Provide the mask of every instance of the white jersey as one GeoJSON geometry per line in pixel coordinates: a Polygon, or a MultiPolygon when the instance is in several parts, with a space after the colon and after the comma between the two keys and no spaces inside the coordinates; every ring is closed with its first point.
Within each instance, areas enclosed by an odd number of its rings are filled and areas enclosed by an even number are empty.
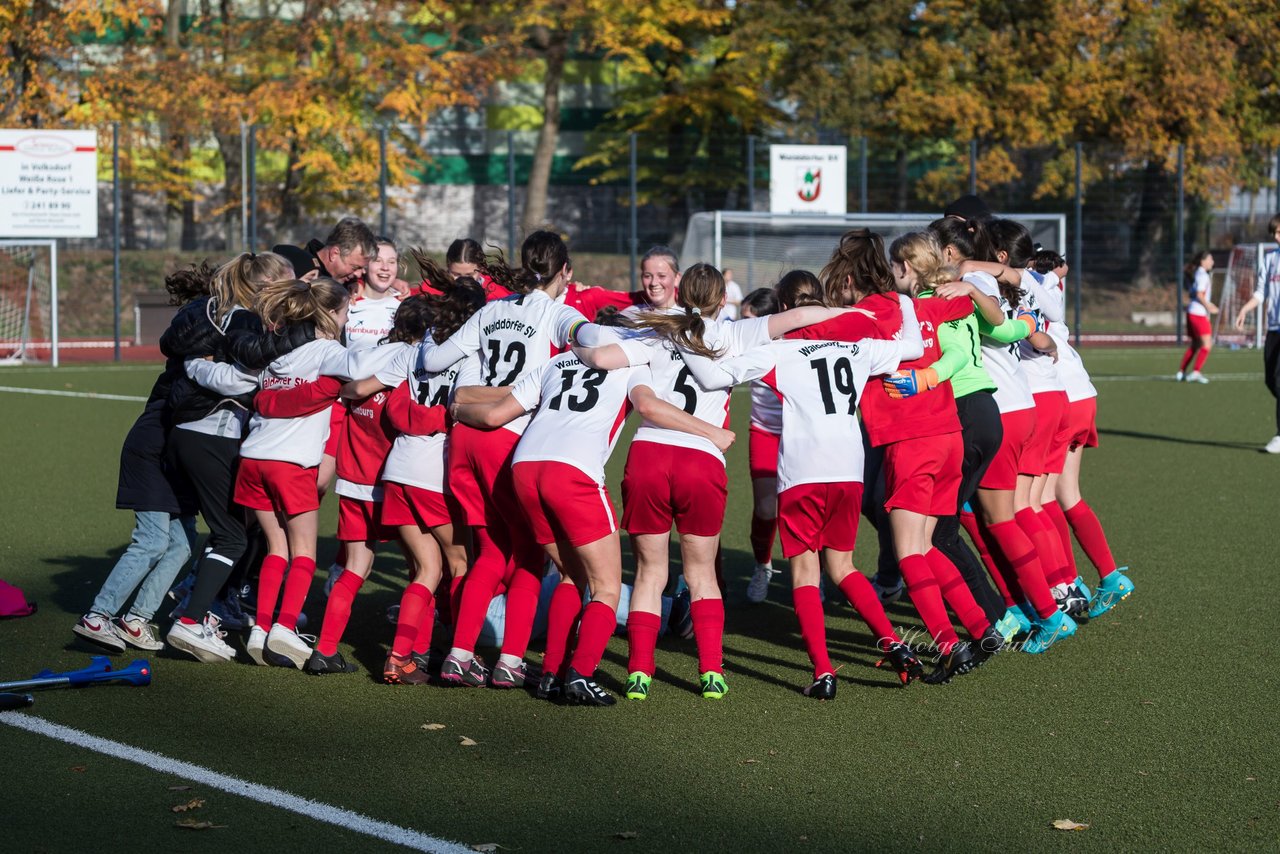
{"type": "Polygon", "coordinates": [[[1211,281],[1209,273],[1201,267],[1197,267],[1188,293],[1189,301],[1187,307],[1188,315],[1208,317],[1208,310],[1205,303],[1210,301],[1211,281]]]}
{"type": "Polygon", "coordinates": [[[752,404],[750,423],[752,427],[774,435],[780,435],[782,430],[782,404],[775,392],[761,381],[754,381],[750,384],[752,404]]]}
{"type": "MultiPolygon", "coordinates": [[[[1063,391],[1065,387],[1057,369],[1053,356],[1040,352],[1028,340],[1018,341],[1020,364],[1026,375],[1029,387],[1032,393],[1063,391]]],[[[1055,299],[1030,270],[1023,270],[1020,286],[1026,294],[1021,307],[1052,323],[1055,318],[1060,321],[1062,316],[1060,291],[1055,299]]]]}
{"type": "Polygon", "coordinates": [[[1079,353],[1070,345],[1070,330],[1065,320],[1065,300],[1062,286],[1057,276],[1051,272],[1045,274],[1043,283],[1039,285],[1041,296],[1041,309],[1049,322],[1047,331],[1058,346],[1058,361],[1055,366],[1069,401],[1076,401],[1098,396],[1079,353]]]}
{"type": "MultiPolygon", "coordinates": [[[[443,432],[426,436],[400,434],[394,441],[383,470],[383,480],[417,487],[441,493],[445,492],[446,473],[447,434],[443,432]]],[[[397,385],[401,382],[408,382],[410,396],[419,404],[425,406],[447,406],[463,360],[440,372],[428,372],[422,368],[421,350],[411,350],[407,355],[388,367],[386,374],[380,373],[376,375],[388,385],[397,385]]]]}
{"type": "Polygon", "coordinates": [[[392,291],[382,298],[377,300],[364,297],[353,299],[349,304],[348,319],[345,329],[346,345],[353,350],[361,350],[376,347],[392,330],[395,315],[399,305],[399,301],[392,291]]]}
{"type": "Polygon", "coordinates": [[[588,367],[570,352],[553,357],[540,368],[527,374],[512,390],[512,395],[527,411],[537,407],[537,412],[516,447],[512,462],[553,461],[574,466],[603,487],[605,481],[605,465],[614,447],[628,410],[628,391],[637,384],[647,384],[649,369],[644,367],[605,371],[588,367]]]}
{"type": "MultiPolygon", "coordinates": [[[[1019,365],[1020,342],[1004,344],[983,336],[981,346],[984,367],[997,388],[993,396],[1001,413],[1017,411],[1034,407],[1034,401],[1027,377],[1019,365]]],[[[995,279],[986,273],[975,272],[964,275],[963,280],[972,284],[985,294],[995,299],[1004,315],[1012,320],[1016,315],[1016,310],[1002,295],[995,279]]]]}
{"type": "MultiPolygon", "coordinates": [[[[511,386],[546,364],[555,352],[565,349],[571,341],[575,328],[587,322],[581,313],[550,298],[545,292],[536,290],[526,294],[516,294],[490,302],[470,317],[450,339],[437,347],[428,339],[423,344],[425,369],[431,372],[446,369],[463,357],[478,360],[481,371],[481,384],[491,387],[511,386]]],[[[530,417],[525,415],[506,425],[506,429],[521,435],[528,425],[530,417]]]]}
{"type": "Polygon", "coordinates": [[[1274,249],[1267,254],[1262,273],[1258,279],[1253,296],[1263,307],[1265,314],[1265,328],[1269,331],[1280,331],[1280,249],[1274,249]]]}
{"type": "MultiPolygon", "coordinates": [[[[308,468],[319,466],[329,433],[330,411],[328,407],[311,415],[293,418],[267,418],[255,412],[250,419],[249,433],[241,447],[241,456],[246,458],[289,462],[308,468]]],[[[348,378],[348,350],[334,340],[318,339],[307,343],[271,363],[259,378],[263,390],[285,389],[307,382],[313,382],[321,376],[348,378]]]]}

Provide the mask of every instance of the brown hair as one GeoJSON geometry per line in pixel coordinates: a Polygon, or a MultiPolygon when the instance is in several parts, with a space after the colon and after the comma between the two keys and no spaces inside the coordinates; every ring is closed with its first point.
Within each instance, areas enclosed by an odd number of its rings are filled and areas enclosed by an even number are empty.
{"type": "Polygon", "coordinates": [[[255,303],[255,296],[266,284],[291,280],[295,275],[292,265],[281,256],[269,252],[259,253],[243,253],[218,268],[211,279],[209,292],[214,303],[214,321],[219,324],[235,306],[249,307],[255,303]]]}
{"type": "Polygon", "coordinates": [[[898,238],[891,244],[889,254],[892,261],[910,266],[917,273],[917,281],[910,296],[916,296],[920,291],[933,289],[939,285],[955,280],[960,276],[954,267],[945,264],[941,247],[937,238],[929,231],[906,234],[898,238]]]}
{"type": "Polygon", "coordinates": [[[331,313],[339,311],[349,300],[350,295],[345,286],[330,278],[322,277],[311,281],[291,280],[268,284],[259,292],[256,305],[257,311],[267,329],[277,330],[290,325],[308,321],[314,322],[318,333],[323,333],[336,340],[340,338],[342,332],[331,313]]]}
{"type": "Polygon", "coordinates": [[[434,313],[432,303],[428,296],[419,294],[406,298],[399,303],[394,316],[392,330],[378,343],[405,343],[412,344],[420,342],[432,326],[434,313]]]}
{"type": "Polygon", "coordinates": [[[378,239],[367,225],[357,218],[351,217],[346,217],[339,220],[324,241],[324,247],[337,247],[339,251],[339,256],[344,258],[357,248],[362,249],[365,255],[370,258],[376,256],[378,239]]]}
{"type": "Polygon", "coordinates": [[[839,306],[854,303],[871,294],[892,292],[894,279],[886,258],[882,238],[864,227],[845,232],[830,259],[820,273],[825,292],[825,301],[828,305],[839,306]]]}
{"type": "Polygon", "coordinates": [[[820,280],[810,271],[798,269],[787,272],[774,287],[782,311],[804,305],[823,305],[823,288],[820,280]]]}
{"type": "Polygon", "coordinates": [[[459,276],[443,295],[431,298],[434,317],[432,336],[436,343],[441,344],[454,334],[472,315],[485,305],[486,299],[485,290],[479,282],[470,276],[459,276]]]}
{"type": "Polygon", "coordinates": [[[1278,213],[1271,217],[1268,223],[1268,232],[1267,234],[1268,238],[1272,237],[1277,228],[1280,228],[1280,213],[1278,213]]]}
{"type": "Polygon", "coordinates": [[[630,324],[633,328],[648,329],[680,349],[711,358],[717,357],[720,353],[706,344],[703,339],[707,328],[704,316],[708,318],[720,308],[725,298],[725,281],[719,270],[710,264],[698,263],[693,265],[683,274],[677,299],[677,306],[683,308],[683,312],[642,311],[630,324]]]}
{"type": "Polygon", "coordinates": [[[212,280],[217,270],[205,259],[204,261],[176,271],[165,278],[165,289],[170,295],[170,305],[179,306],[210,293],[212,280]]]}

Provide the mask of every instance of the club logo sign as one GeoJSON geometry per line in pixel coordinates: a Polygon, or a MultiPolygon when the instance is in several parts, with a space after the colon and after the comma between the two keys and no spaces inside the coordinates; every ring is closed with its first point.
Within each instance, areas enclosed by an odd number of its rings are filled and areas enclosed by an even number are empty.
{"type": "Polygon", "coordinates": [[[770,211],[774,213],[795,214],[843,214],[847,212],[846,148],[842,146],[774,145],[770,147],[770,211]]]}
{"type": "Polygon", "coordinates": [[[799,178],[800,187],[798,191],[798,195],[801,201],[808,203],[816,201],[821,193],[821,185],[822,169],[803,169],[799,178]]]}

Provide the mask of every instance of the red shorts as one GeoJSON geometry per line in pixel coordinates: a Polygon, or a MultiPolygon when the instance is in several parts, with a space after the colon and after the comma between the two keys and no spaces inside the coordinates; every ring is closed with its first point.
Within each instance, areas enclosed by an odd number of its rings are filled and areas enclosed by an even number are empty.
{"type": "Polygon", "coordinates": [[[1212,336],[1212,329],[1209,317],[1203,315],[1187,314],[1187,328],[1190,334],[1198,339],[1206,341],[1210,340],[1212,336]]]}
{"type": "Polygon", "coordinates": [[[614,509],[606,488],[595,481],[575,466],[555,461],[525,461],[513,465],[513,477],[518,498],[532,528],[534,537],[539,544],[566,543],[575,547],[587,545],[618,531],[614,509]]]}
{"type": "Polygon", "coordinates": [[[852,552],[855,547],[864,485],[859,482],[812,483],[795,486],[780,493],[778,497],[778,531],[783,557],[790,558],[807,551],[818,551],[823,548],[852,552]]]}
{"type": "Polygon", "coordinates": [[[240,458],[233,496],[236,503],[253,510],[274,511],[290,516],[317,510],[320,504],[317,487],[317,467],[305,468],[299,465],[281,461],[240,458]]]}
{"type": "Polygon", "coordinates": [[[1038,392],[1033,395],[1035,402],[1035,425],[1032,436],[1020,461],[1019,474],[1036,476],[1049,473],[1048,460],[1053,453],[1055,440],[1066,415],[1068,402],[1065,391],[1038,392]]]}
{"type": "Polygon", "coordinates": [[[632,535],[667,534],[674,524],[680,534],[710,537],[719,535],[723,526],[727,497],[727,475],[725,467],[719,460],[704,451],[647,441],[632,442],[628,455],[622,485],[624,511],[622,525],[632,535]]]}
{"type": "Polygon", "coordinates": [[[502,522],[494,517],[495,504],[506,500],[514,510],[516,504],[510,474],[513,453],[521,436],[507,429],[481,430],[457,423],[450,432],[446,464],[448,489],[461,506],[468,525],[479,527],[502,522]]]}
{"type": "Polygon", "coordinates": [[[750,476],[753,480],[763,478],[776,478],[780,436],[753,426],[749,431],[749,466],[750,476]]]}
{"type": "Polygon", "coordinates": [[[343,401],[339,400],[332,405],[330,412],[329,434],[324,449],[324,455],[336,458],[338,447],[342,437],[348,413],[347,407],[343,401]]]}
{"type": "Polygon", "coordinates": [[[442,493],[416,486],[384,481],[382,485],[384,493],[381,509],[381,524],[387,528],[402,526],[416,526],[423,531],[453,523],[448,498],[442,493]]]}
{"type": "MultiPolygon", "coordinates": [[[[1067,409],[1066,425],[1061,431],[1058,437],[1062,456],[1064,461],[1067,451],[1080,447],[1098,447],[1096,420],[1097,397],[1090,397],[1069,403],[1067,409]]],[[[1061,472],[1061,463],[1056,471],[1061,472]]]]}
{"type": "Polygon", "coordinates": [[[1017,477],[1021,470],[1021,461],[1027,445],[1031,440],[1035,425],[1035,412],[1034,408],[1000,414],[1004,434],[1000,447],[979,484],[980,488],[999,490],[1015,490],[1017,477]]]}
{"type": "Polygon", "coordinates": [[[962,476],[963,444],[961,432],[909,439],[891,443],[885,448],[884,471],[886,490],[885,509],[890,510],[895,508],[937,517],[954,515],[958,504],[958,492],[962,476]]]}
{"type": "Polygon", "coordinates": [[[342,541],[366,541],[373,540],[382,541],[398,539],[398,531],[382,522],[380,502],[358,499],[339,495],[339,513],[337,531],[337,540],[342,541]]]}

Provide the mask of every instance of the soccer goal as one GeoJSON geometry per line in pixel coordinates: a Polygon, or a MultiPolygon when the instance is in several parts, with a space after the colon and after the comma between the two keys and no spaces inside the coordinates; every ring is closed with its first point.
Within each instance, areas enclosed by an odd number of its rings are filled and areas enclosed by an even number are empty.
{"type": "MultiPolygon", "coordinates": [[[[881,235],[887,248],[898,236],[925,229],[939,215],[922,213],[897,214],[796,215],[733,211],[696,212],[690,219],[681,256],[682,264],[710,263],[722,270],[731,269],[745,291],[774,285],[784,273],[794,269],[806,269],[816,274],[827,262],[841,235],[853,228],[867,228],[881,235]]],[[[1026,226],[1035,242],[1061,253],[1066,251],[1066,216],[1062,214],[1004,214],[1026,226]]]]}
{"type": "Polygon", "coordinates": [[[56,240],[2,240],[0,244],[0,365],[48,362],[58,366],[57,267],[56,240]]]}
{"type": "Polygon", "coordinates": [[[1278,247],[1273,243],[1239,244],[1232,247],[1219,303],[1220,310],[1215,322],[1215,338],[1221,342],[1257,347],[1262,347],[1265,334],[1263,319],[1264,305],[1259,305],[1251,317],[1246,317],[1244,333],[1237,332],[1234,327],[1235,317],[1239,310],[1252,296],[1265,268],[1267,255],[1278,247]]]}

